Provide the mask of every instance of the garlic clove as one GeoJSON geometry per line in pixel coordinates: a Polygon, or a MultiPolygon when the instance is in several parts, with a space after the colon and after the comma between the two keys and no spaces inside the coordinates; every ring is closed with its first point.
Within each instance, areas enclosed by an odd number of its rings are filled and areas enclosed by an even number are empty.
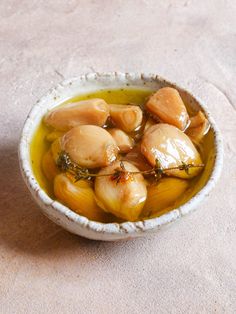
{"type": "MultiPolygon", "coordinates": [[[[147,192],[145,180],[141,174],[135,174],[133,175],[129,175],[123,180],[122,178],[120,181],[114,180],[113,176],[100,176],[96,177],[95,182],[95,191],[96,199],[99,205],[106,211],[122,219],[130,221],[134,221],[138,219],[143,207],[146,200],[147,192]]],[[[113,164],[107,167],[100,170],[99,175],[105,175],[110,173],[114,173],[115,169],[121,169],[118,161],[113,164]]],[[[129,171],[138,171],[138,169],[134,166],[128,162],[124,161],[123,163],[126,170],[129,171]]]]}
{"type": "Polygon", "coordinates": [[[92,125],[103,126],[105,123],[109,115],[109,105],[102,99],[97,98],[95,99],[84,100],[78,102],[67,104],[61,107],[53,109],[46,114],[44,118],[44,122],[48,125],[60,131],[67,131],[76,126],[81,125],[92,125]]]}
{"type": "Polygon", "coordinates": [[[111,104],[110,107],[110,114],[112,121],[115,125],[117,128],[121,129],[126,132],[131,132],[138,128],[141,125],[143,116],[142,111],[138,106],[133,105],[129,105],[111,104]]]}
{"type": "Polygon", "coordinates": [[[140,147],[140,145],[136,145],[126,156],[122,158],[124,160],[129,162],[139,169],[140,171],[144,171],[152,169],[151,168],[150,164],[149,164],[144,156],[141,152],[140,147]]]}
{"type": "MultiPolygon", "coordinates": [[[[144,134],[141,144],[141,151],[142,153],[153,167],[156,165],[156,161],[158,161],[161,167],[165,169],[167,168],[176,167],[180,166],[182,163],[195,165],[202,164],[202,161],[199,153],[187,135],[174,126],[160,123],[149,128],[144,134]]],[[[185,178],[191,178],[197,175],[201,172],[202,168],[189,168],[189,175],[185,171],[177,169],[165,171],[165,174],[178,177],[185,178]]]]}
{"type": "Polygon", "coordinates": [[[64,132],[58,131],[54,131],[50,133],[46,136],[46,140],[50,142],[53,142],[64,134],[64,132]]]}
{"type": "Polygon", "coordinates": [[[168,123],[177,127],[182,131],[186,129],[189,123],[189,117],[185,106],[181,97],[176,89],[169,87],[165,87],[160,89],[149,98],[145,105],[148,112],[157,117],[164,123],[168,123]]]}
{"type": "Polygon", "coordinates": [[[57,138],[56,141],[55,139],[51,145],[51,148],[52,156],[56,164],[58,159],[58,158],[61,151],[62,151],[61,144],[61,138],[57,138]]]}
{"type": "Polygon", "coordinates": [[[189,184],[187,180],[183,180],[178,178],[162,178],[155,184],[148,187],[147,199],[145,205],[143,209],[143,216],[146,217],[164,213],[162,212],[171,206],[173,207],[186,190],[188,188],[189,184]]]}
{"type": "Polygon", "coordinates": [[[57,167],[54,159],[52,153],[51,149],[50,149],[43,155],[42,162],[42,169],[44,174],[49,181],[52,181],[54,178],[59,172],[58,168],[57,167]]]}
{"type": "Polygon", "coordinates": [[[190,118],[190,125],[186,131],[185,133],[186,133],[193,142],[197,145],[200,143],[203,138],[208,132],[210,128],[210,124],[206,117],[205,116],[200,110],[198,113],[198,114],[193,117],[190,118]]]}
{"type": "Polygon", "coordinates": [[[153,119],[150,117],[149,117],[146,122],[145,124],[144,131],[145,132],[152,126],[158,123],[153,119]]]}
{"type": "Polygon", "coordinates": [[[78,126],[65,133],[60,140],[61,151],[62,150],[69,154],[70,158],[76,163],[82,167],[88,168],[92,168],[103,167],[107,166],[117,158],[118,148],[115,141],[108,131],[100,127],[92,125],[81,125],[83,126],[78,126]]]}
{"type": "Polygon", "coordinates": [[[202,111],[199,111],[195,116],[191,117],[190,118],[190,123],[189,128],[193,128],[198,126],[204,123],[206,119],[206,118],[202,111]]]}
{"type": "Polygon", "coordinates": [[[82,180],[75,182],[65,173],[61,173],[55,177],[54,182],[54,193],[57,199],[64,204],[77,213],[86,217],[89,219],[97,221],[101,221],[103,222],[107,220],[107,216],[105,212],[96,205],[95,197],[94,192],[89,182],[85,180],[82,180]]]}
{"type": "Polygon", "coordinates": [[[123,131],[119,129],[115,128],[111,128],[113,129],[109,129],[108,131],[112,136],[116,143],[118,147],[120,152],[122,153],[126,153],[132,150],[134,144],[134,140],[123,131]]]}

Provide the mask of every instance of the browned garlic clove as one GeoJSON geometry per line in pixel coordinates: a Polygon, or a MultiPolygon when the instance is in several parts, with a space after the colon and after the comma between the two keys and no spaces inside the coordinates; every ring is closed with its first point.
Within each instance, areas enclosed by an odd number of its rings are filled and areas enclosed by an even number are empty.
{"type": "MultiPolygon", "coordinates": [[[[177,128],[171,125],[161,123],[153,126],[148,129],[145,133],[142,140],[141,145],[141,152],[147,159],[152,166],[156,166],[156,161],[158,161],[161,167],[164,168],[179,167],[182,163],[189,164],[193,164],[195,165],[202,164],[202,161],[200,155],[188,136],[177,128]]],[[[190,178],[197,175],[201,172],[202,168],[191,168],[188,175],[185,171],[177,169],[165,171],[165,174],[178,177],[185,178],[190,178]]]]}
{"type": "Polygon", "coordinates": [[[109,105],[102,99],[88,99],[90,100],[85,100],[73,103],[67,104],[59,108],[54,109],[47,113],[44,118],[44,122],[48,125],[60,131],[67,131],[76,126],[81,125],[92,125],[103,126],[105,123],[109,115],[109,105]]]}
{"type": "MultiPolygon", "coordinates": [[[[124,180],[120,180],[119,182],[111,176],[102,176],[96,177],[95,182],[95,190],[96,198],[98,205],[106,211],[112,213],[112,214],[125,220],[133,221],[137,220],[141,212],[143,207],[146,200],[147,192],[145,180],[141,174],[128,175],[128,177],[124,180]]],[[[99,175],[103,175],[113,173],[117,169],[121,169],[118,161],[113,164],[107,167],[100,170],[99,175]]],[[[139,171],[136,167],[129,163],[124,161],[123,163],[126,170],[129,171],[139,171]]]]}
{"type": "Polygon", "coordinates": [[[108,131],[112,136],[116,143],[121,153],[126,153],[132,150],[134,144],[134,140],[123,131],[119,129],[115,128],[111,128],[113,129],[109,129],[108,131]]]}
{"type": "Polygon", "coordinates": [[[145,105],[147,111],[153,115],[159,117],[162,122],[167,123],[173,125],[177,127],[182,131],[186,129],[189,123],[189,117],[185,106],[177,90],[173,88],[169,87],[165,87],[160,89],[149,98],[145,105]]]}
{"type": "Polygon", "coordinates": [[[131,132],[138,128],[141,125],[143,116],[142,111],[138,106],[133,105],[129,105],[111,104],[110,107],[110,115],[112,120],[116,127],[121,129],[126,132],[131,132]]]}
{"type": "Polygon", "coordinates": [[[195,144],[199,144],[203,138],[208,132],[210,128],[210,124],[206,117],[205,116],[200,110],[195,116],[190,118],[190,125],[186,131],[185,133],[186,133],[195,144]]]}
{"type": "Polygon", "coordinates": [[[92,125],[81,125],[83,126],[78,126],[72,129],[66,133],[64,135],[60,140],[61,150],[67,152],[72,160],[73,161],[82,167],[88,168],[92,168],[103,167],[107,166],[116,159],[118,152],[118,148],[115,141],[111,135],[104,129],[100,127],[92,125]]]}

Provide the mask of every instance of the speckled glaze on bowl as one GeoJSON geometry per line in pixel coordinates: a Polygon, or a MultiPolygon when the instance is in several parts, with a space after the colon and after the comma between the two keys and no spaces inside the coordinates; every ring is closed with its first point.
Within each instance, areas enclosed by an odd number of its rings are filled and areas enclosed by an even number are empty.
{"type": "Polygon", "coordinates": [[[194,210],[201,201],[207,196],[214,186],[220,175],[223,162],[223,147],[220,133],[206,106],[187,91],[168,81],[156,75],[151,74],[121,73],[114,72],[110,73],[92,73],[74,78],[64,81],[56,87],[52,89],[34,105],[25,122],[22,133],[19,146],[19,158],[20,166],[23,178],[33,197],[45,215],[54,222],[75,234],[92,239],[110,241],[140,236],[158,230],[162,227],[180,218],[186,214],[194,210]],[[214,134],[214,140],[216,153],[214,166],[210,177],[206,185],[193,197],[185,204],[157,218],[149,219],[144,221],[117,223],[110,223],[106,224],[92,221],[74,212],[67,207],[49,197],[39,185],[35,178],[31,165],[30,158],[30,142],[42,118],[46,112],[63,102],[77,95],[92,92],[103,89],[120,88],[124,88],[128,86],[130,88],[135,87],[155,90],[165,86],[171,86],[177,88],[184,100],[188,102],[193,109],[202,109],[205,113],[211,124],[214,134]]]}

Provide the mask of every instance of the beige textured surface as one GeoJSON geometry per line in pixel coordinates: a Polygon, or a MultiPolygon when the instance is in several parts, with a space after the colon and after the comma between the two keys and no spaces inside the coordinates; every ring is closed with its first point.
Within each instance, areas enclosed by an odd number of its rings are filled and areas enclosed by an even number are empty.
{"type": "Polygon", "coordinates": [[[45,1],[33,0],[1,0],[0,5],[0,109],[0,155],[1,159],[0,198],[0,313],[197,313],[236,313],[236,254],[235,250],[236,234],[236,93],[235,84],[236,62],[236,1],[203,1],[182,0],[178,1],[136,0],[131,1],[85,0],[70,1],[56,0],[45,1]],[[155,235],[126,242],[110,243],[94,242],[71,235],[45,218],[32,201],[19,175],[17,156],[17,143],[23,122],[33,103],[51,87],[65,78],[93,70],[106,71],[110,70],[155,72],[179,83],[193,92],[207,103],[223,133],[225,144],[225,166],[221,180],[208,199],[194,213],[155,235]]]}

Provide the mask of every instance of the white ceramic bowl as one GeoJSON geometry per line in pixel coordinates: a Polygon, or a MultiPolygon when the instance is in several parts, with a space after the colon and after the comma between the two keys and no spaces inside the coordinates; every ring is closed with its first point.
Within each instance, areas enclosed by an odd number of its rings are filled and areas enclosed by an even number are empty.
{"type": "Polygon", "coordinates": [[[109,241],[134,237],[141,236],[150,232],[159,230],[162,227],[180,218],[195,209],[199,203],[207,196],[214,186],[220,175],[223,161],[223,147],[220,133],[206,106],[185,90],[170,82],[156,75],[151,74],[121,73],[114,72],[112,73],[92,73],[64,81],[56,87],[52,89],[34,105],[25,122],[22,133],[19,146],[19,156],[20,166],[23,178],[33,197],[45,215],[54,222],[75,234],[83,236],[92,239],[109,241]],[[143,221],[105,224],[92,221],[74,212],[67,207],[49,197],[40,187],[33,173],[30,160],[30,143],[33,135],[45,113],[50,109],[71,98],[77,95],[103,89],[120,88],[124,88],[128,86],[132,87],[150,89],[156,90],[164,86],[171,86],[177,88],[181,94],[188,102],[193,109],[203,109],[209,120],[214,133],[214,141],[216,153],[214,166],[210,178],[204,187],[193,197],[185,204],[157,218],[150,219],[143,221]]]}

